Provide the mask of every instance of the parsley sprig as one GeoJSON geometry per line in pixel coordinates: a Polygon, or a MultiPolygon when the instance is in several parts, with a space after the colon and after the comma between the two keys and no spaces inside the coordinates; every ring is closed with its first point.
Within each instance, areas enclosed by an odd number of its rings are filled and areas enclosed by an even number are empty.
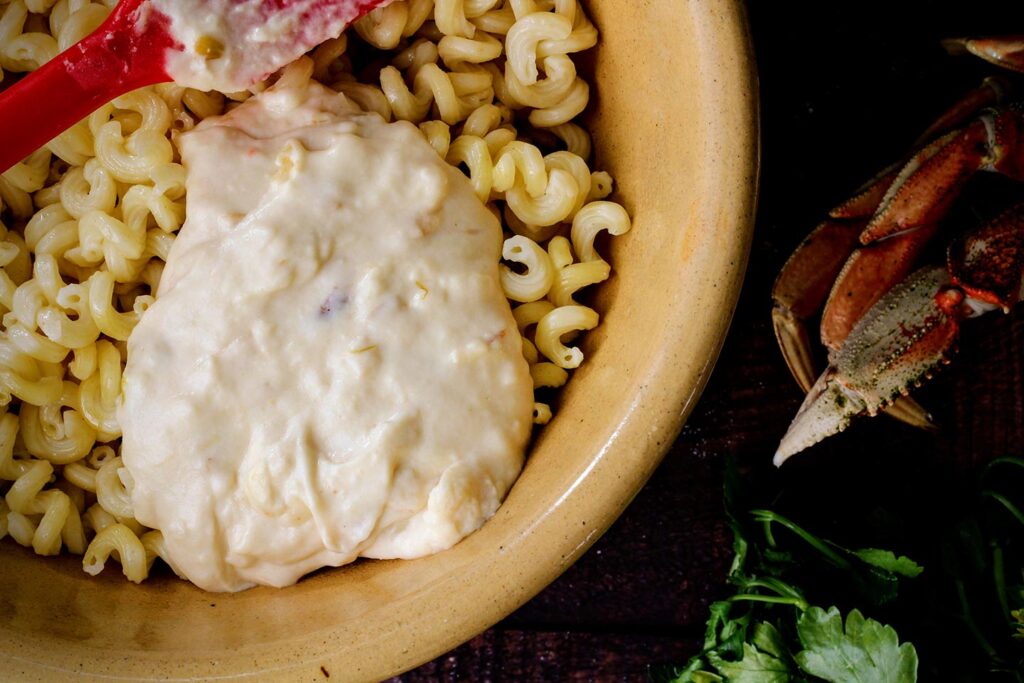
{"type": "MultiPolygon", "coordinates": [[[[726,467],[725,506],[733,536],[734,559],[728,575],[731,595],[711,605],[702,650],[682,668],[658,672],[652,678],[669,683],[810,683],[821,681],[908,683],[918,680],[918,651],[878,618],[895,619],[921,637],[942,635],[941,643],[955,643],[954,656],[932,662],[924,677],[943,680],[1024,682],[1024,458],[996,458],[979,471],[975,486],[957,480],[947,492],[957,500],[947,509],[936,509],[929,519],[928,537],[934,545],[917,543],[918,550],[929,548],[929,572],[908,557],[880,548],[849,549],[771,509],[748,504],[749,496],[732,462],[726,467]],[[915,588],[901,599],[900,590],[908,580],[915,588]]],[[[940,643],[931,651],[932,660],[944,652],[940,643]]]]}
{"type": "Polygon", "coordinates": [[[708,683],[724,681],[739,683],[781,683],[824,680],[840,682],[905,683],[916,681],[918,661],[913,645],[900,642],[895,631],[853,608],[844,619],[837,606],[826,609],[813,605],[794,579],[806,571],[826,570],[868,604],[881,605],[896,597],[900,581],[918,576],[923,569],[907,557],[874,548],[851,550],[816,535],[785,516],[765,508],[738,512],[739,482],[735,467],[729,466],[726,478],[726,507],[734,537],[734,559],[727,579],[736,591],[725,599],[711,604],[703,650],[682,669],[664,673],[660,679],[672,683],[708,683]]]}

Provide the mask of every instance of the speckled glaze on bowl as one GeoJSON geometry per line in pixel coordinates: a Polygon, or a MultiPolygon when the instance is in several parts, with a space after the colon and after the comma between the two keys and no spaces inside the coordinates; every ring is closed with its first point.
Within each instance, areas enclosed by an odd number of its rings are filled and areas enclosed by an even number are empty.
{"type": "Polygon", "coordinates": [[[474,636],[518,607],[565,570],[618,516],[654,470],[698,398],[719,351],[740,289],[753,224],[758,148],[755,74],[740,0],[593,0],[585,3],[603,38],[591,64],[596,84],[591,119],[600,168],[609,170],[618,181],[618,195],[635,219],[634,231],[617,242],[611,256],[617,275],[602,288],[596,306],[605,313],[602,326],[585,339],[587,362],[566,388],[557,417],[539,436],[524,472],[503,507],[485,527],[449,551],[416,561],[365,562],[339,570],[323,571],[286,590],[255,589],[233,595],[209,594],[170,577],[132,586],[112,568],[96,579],[85,576],[75,558],[40,559],[6,541],[0,549],[0,680],[194,679],[299,680],[377,680],[409,669],[474,636]]]}

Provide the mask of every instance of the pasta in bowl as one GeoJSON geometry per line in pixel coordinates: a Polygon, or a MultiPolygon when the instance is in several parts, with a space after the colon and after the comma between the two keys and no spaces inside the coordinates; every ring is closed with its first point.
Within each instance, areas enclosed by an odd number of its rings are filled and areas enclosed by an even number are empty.
{"type": "MultiPolygon", "coordinates": [[[[500,278],[529,344],[523,345],[534,385],[548,388],[564,383],[567,371],[587,359],[556,405],[557,415],[536,439],[521,479],[497,514],[479,531],[444,553],[408,563],[374,562],[315,575],[276,597],[260,589],[210,600],[169,576],[137,587],[114,581],[109,568],[93,581],[73,575],[69,563],[28,564],[33,559],[17,551],[3,556],[15,575],[33,578],[14,587],[20,604],[33,599],[70,608],[76,617],[49,632],[20,609],[11,628],[13,647],[36,653],[55,637],[76,655],[122,648],[140,653],[122,672],[149,670],[156,664],[169,675],[193,675],[212,652],[245,651],[226,670],[243,673],[258,649],[257,670],[288,666],[298,675],[317,660],[342,662],[335,649],[345,641],[350,678],[374,677],[409,666],[473,633],[527,598],[591,543],[643,482],[678,426],[718,349],[744,259],[753,182],[753,124],[742,22],[736,13],[712,16],[697,8],[651,8],[643,25],[694,36],[694,47],[681,49],[674,64],[656,66],[630,56],[631,41],[657,38],[622,29],[627,17],[603,3],[587,4],[606,41],[597,49],[593,80],[601,94],[591,118],[599,162],[622,177],[619,194],[629,212],[606,199],[612,180],[590,158],[589,137],[572,119],[585,107],[589,89],[568,56],[597,40],[586,14],[574,3],[408,3],[395,3],[356,26],[357,33],[313,52],[311,70],[363,109],[415,124],[438,155],[463,168],[480,202],[491,201],[508,229],[500,278]],[[707,127],[657,138],[658,118],[677,114],[675,92],[692,94],[691,111],[707,127]],[[624,232],[631,213],[641,227],[646,212],[654,231],[650,237],[633,237],[606,259],[607,245],[593,246],[597,229],[624,232]],[[670,283],[715,314],[698,316],[684,305],[654,306],[650,293],[670,283]],[[383,655],[373,641],[415,613],[421,621],[402,635],[407,652],[383,655]],[[627,72],[669,91],[648,109],[635,109],[627,72]],[[740,75],[734,91],[712,94],[702,79],[705,72],[730,68],[740,75]],[[145,620],[129,642],[99,627],[113,618],[145,620]],[[585,307],[572,298],[580,288],[609,278],[609,261],[619,273],[585,307]],[[704,158],[715,145],[741,160],[715,173],[704,158]],[[194,627],[184,633],[152,617],[170,606],[194,627]],[[709,26],[732,41],[730,51],[697,40],[709,26]],[[539,73],[513,62],[521,50],[543,60],[539,73]],[[578,346],[565,335],[594,327],[599,310],[607,319],[578,346]],[[672,144],[678,158],[650,154],[651,144],[672,144]],[[708,225],[721,226],[714,244],[697,233],[708,225]],[[677,80],[653,80],[671,66],[679,71],[677,80]],[[453,624],[441,634],[422,630],[440,622],[453,624]],[[451,595],[468,595],[477,590],[475,600],[452,604],[451,595]],[[608,391],[624,401],[587,401],[608,391]],[[677,189],[680,178],[693,178],[692,191],[677,189]],[[168,652],[196,651],[177,663],[168,652]],[[400,46],[384,63],[373,55],[400,46]],[[503,590],[481,592],[501,576],[503,590]],[[444,14],[457,4],[463,16],[444,14]],[[502,70],[492,61],[506,53],[502,70]]],[[[113,422],[85,419],[81,383],[96,375],[98,402],[109,407],[118,384],[123,341],[148,308],[173,234],[159,220],[176,218],[182,190],[172,142],[146,133],[167,105],[172,127],[186,128],[247,95],[213,95],[159,88],[124,99],[83,124],[95,140],[95,156],[83,151],[78,189],[102,187],[104,171],[113,176],[116,211],[92,217],[97,238],[82,239],[83,216],[73,215],[61,196],[47,204],[46,181],[30,198],[58,216],[47,226],[75,223],[78,251],[64,258],[83,271],[47,282],[47,258],[31,280],[42,279],[36,303],[74,283],[89,290],[65,300],[80,307],[62,324],[97,322],[92,299],[110,302],[112,326],[96,342],[92,373],[87,352],[66,362],[69,378],[56,377],[62,392],[78,378],[78,396],[36,396],[62,416],[78,413],[106,449],[116,436],[113,422]],[[160,194],[142,217],[144,240],[131,243],[116,231],[132,222],[125,205],[135,186],[160,194]],[[167,169],[140,181],[139,156],[164,154],[148,167],[167,169]],[[114,143],[100,158],[105,128],[114,143]]],[[[91,541],[112,528],[138,547],[108,545],[122,562],[133,556],[143,564],[163,551],[155,534],[135,527],[124,500],[132,485],[108,449],[98,453],[68,455],[69,464],[95,471],[96,504],[113,519],[91,541]]],[[[67,497],[66,509],[78,507],[72,487],[58,484],[49,498],[67,497]]],[[[38,366],[25,371],[37,383],[56,376],[57,368],[38,366]]],[[[46,513],[21,513],[37,535],[46,513]]],[[[534,420],[547,421],[547,405],[537,405],[534,420]]]]}

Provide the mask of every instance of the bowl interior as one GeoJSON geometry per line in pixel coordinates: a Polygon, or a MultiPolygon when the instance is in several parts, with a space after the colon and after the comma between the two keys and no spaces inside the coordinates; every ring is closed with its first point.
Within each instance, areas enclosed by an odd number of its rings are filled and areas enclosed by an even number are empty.
{"type": "Polygon", "coordinates": [[[603,286],[596,302],[604,322],[583,344],[588,360],[564,390],[556,417],[537,439],[524,472],[499,513],[480,530],[449,551],[415,561],[364,562],[338,570],[322,571],[285,590],[255,589],[232,595],[206,593],[173,578],[159,578],[138,586],[126,582],[113,567],[96,579],[84,575],[76,558],[42,559],[5,541],[0,556],[0,678],[63,679],[72,671],[91,677],[174,678],[242,676],[258,672],[276,678],[380,679],[424,662],[487,628],[531,597],[564,570],[608,527],[649,477],[699,395],[719,351],[738,295],[753,221],[757,156],[756,86],[740,0],[660,0],[649,2],[590,1],[585,3],[603,38],[590,63],[595,88],[590,119],[600,169],[609,170],[618,182],[618,197],[634,217],[634,229],[612,249],[613,279],[603,286]]]}

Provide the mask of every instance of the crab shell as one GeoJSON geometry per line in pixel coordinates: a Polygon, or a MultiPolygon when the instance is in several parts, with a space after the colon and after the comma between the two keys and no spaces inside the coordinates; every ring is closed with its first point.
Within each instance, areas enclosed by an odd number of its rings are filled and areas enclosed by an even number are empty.
{"type": "MultiPolygon", "coordinates": [[[[919,256],[967,182],[977,171],[988,170],[1024,181],[1024,105],[1000,105],[1008,90],[1005,80],[992,78],[946,113],[926,132],[925,142],[902,163],[886,169],[843,204],[803,242],[783,268],[773,291],[773,319],[779,344],[796,380],[809,393],[775,455],[776,463],[845,428],[856,415],[886,412],[917,426],[929,426],[931,417],[906,395],[929,376],[953,354],[961,321],[994,309],[1007,310],[1021,298],[1024,265],[1024,203],[950,246],[947,267],[931,266],[916,270],[919,256]],[[821,340],[829,351],[829,367],[816,381],[806,322],[823,305],[821,340]]],[[[1024,37],[1001,39],[948,41],[947,47],[976,54],[1024,72],[1024,37]]]]}

